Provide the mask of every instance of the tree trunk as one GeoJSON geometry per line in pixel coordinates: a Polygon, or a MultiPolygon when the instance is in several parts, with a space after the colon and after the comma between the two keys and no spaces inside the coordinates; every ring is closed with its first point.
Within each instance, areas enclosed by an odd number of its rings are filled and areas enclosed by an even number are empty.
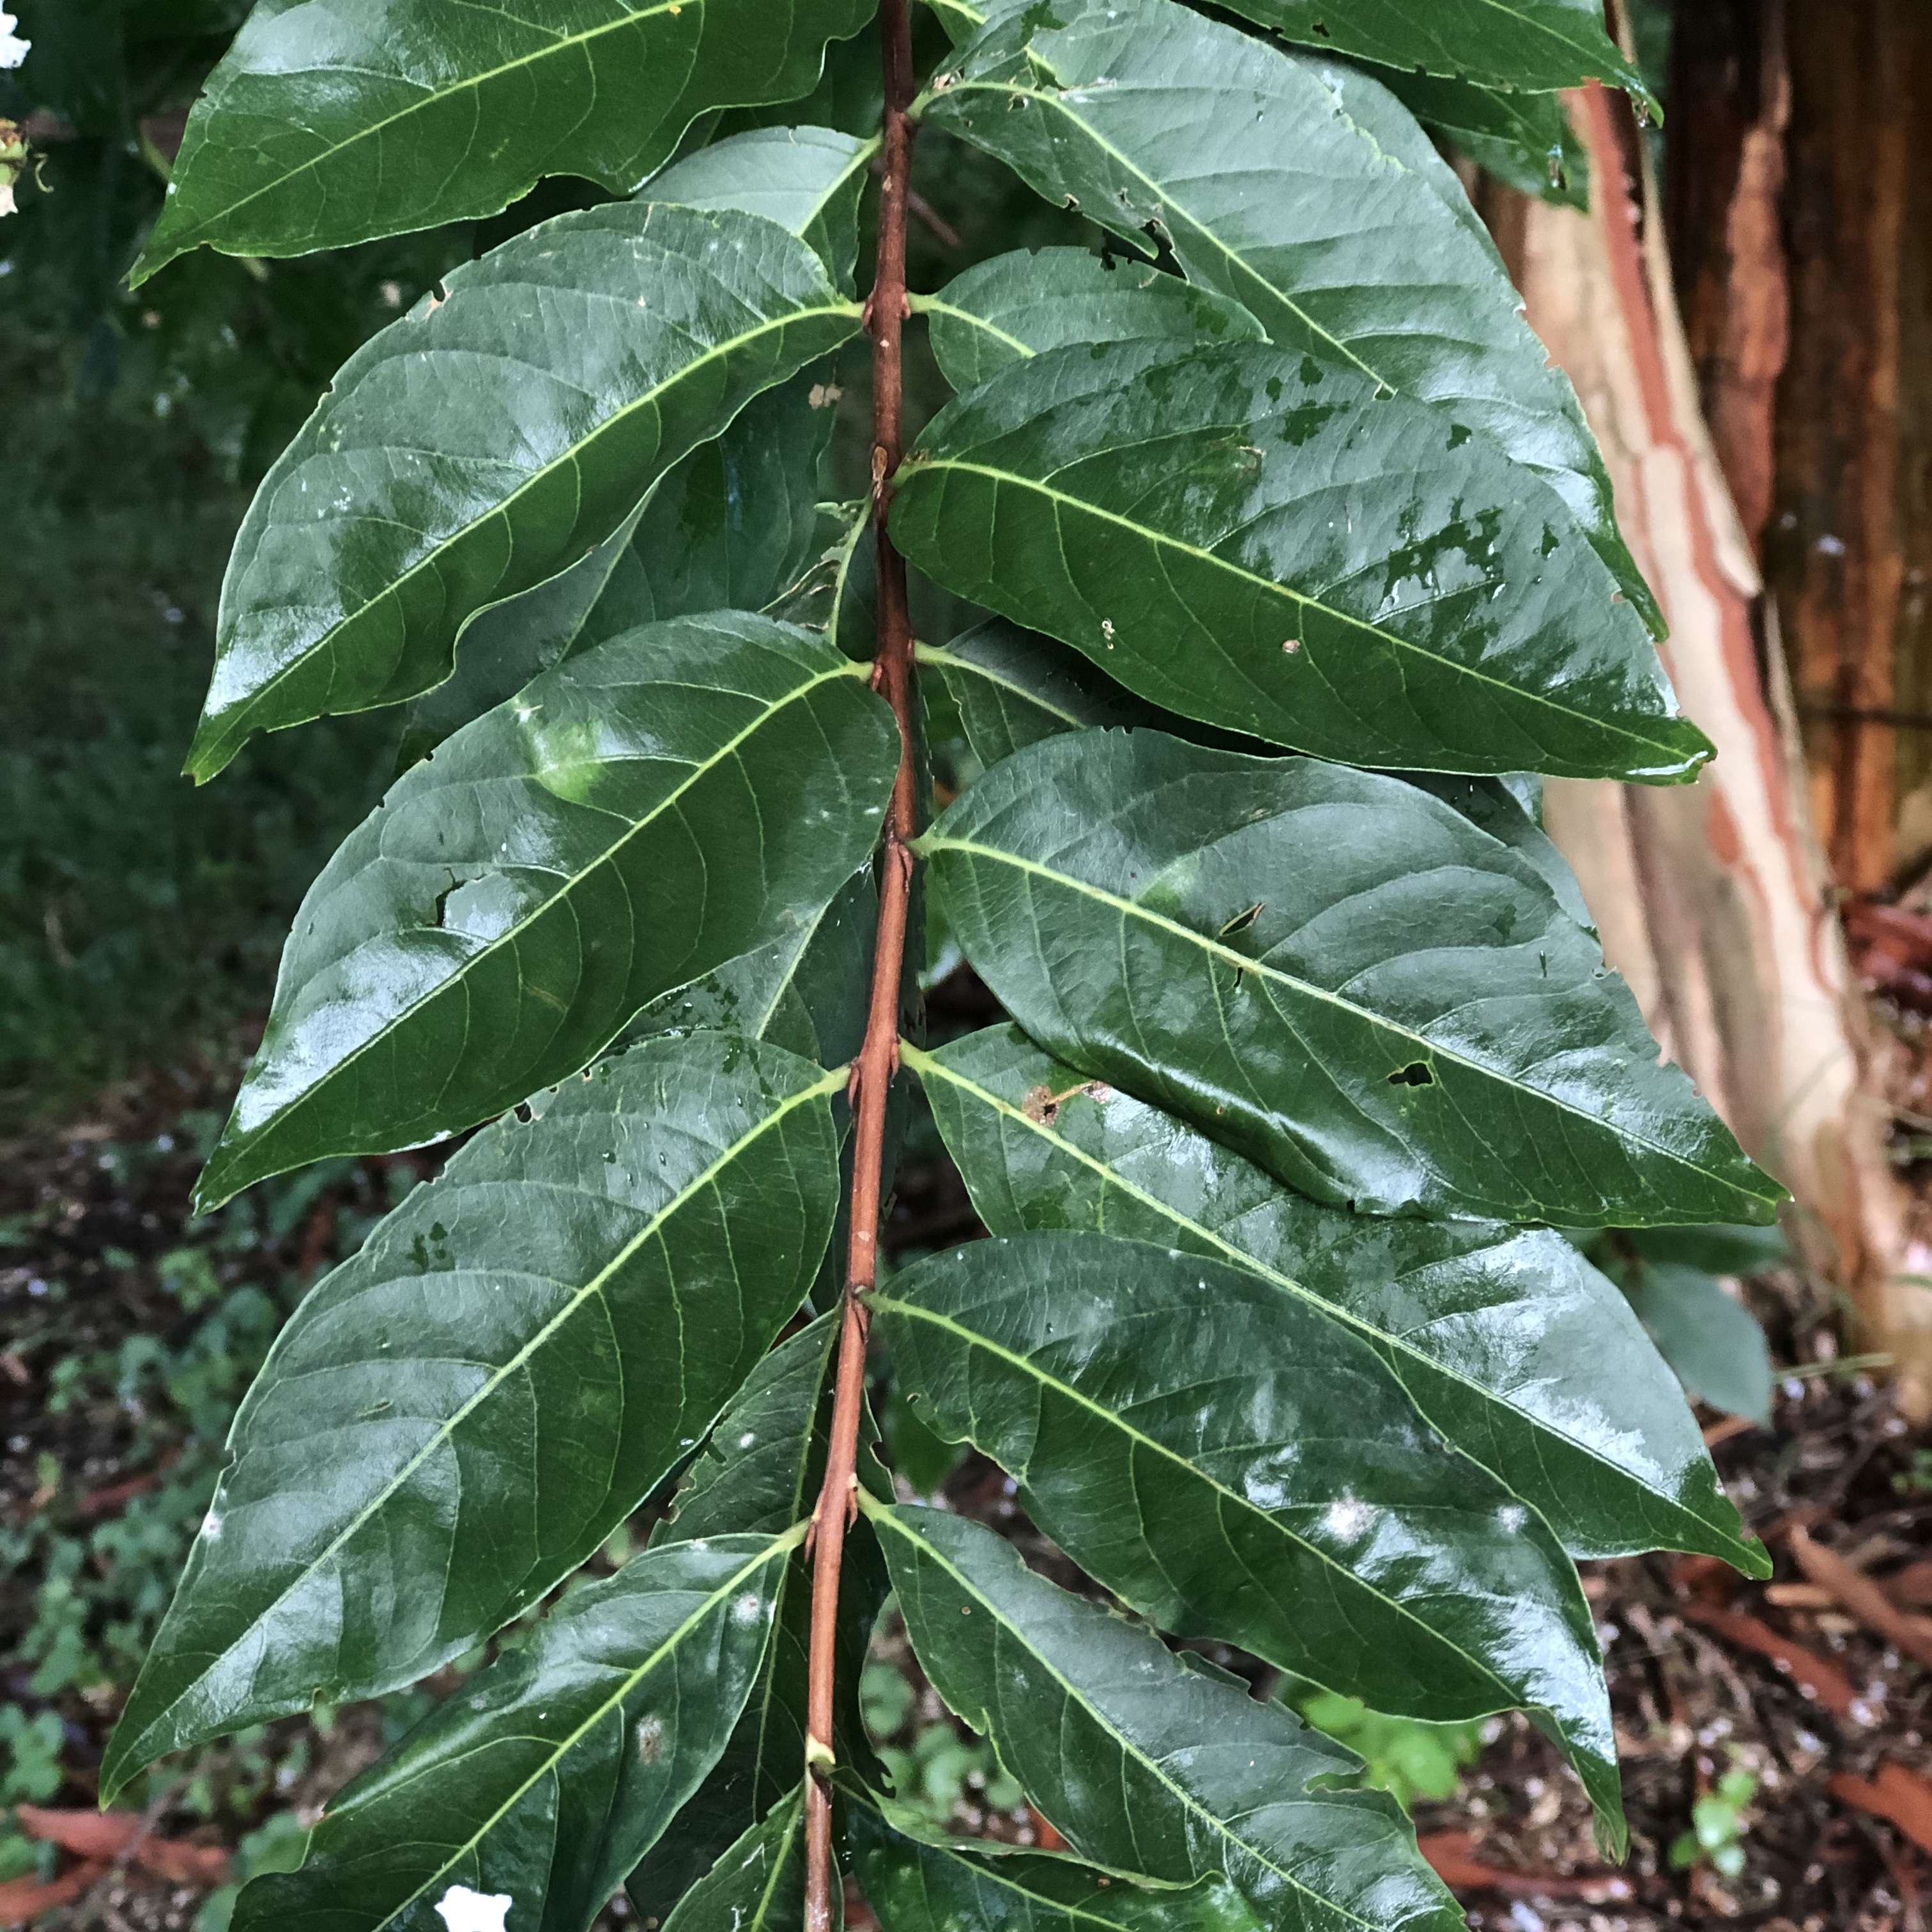
{"type": "Polygon", "coordinates": [[[1776,236],[1784,90],[1774,62],[1751,113],[1732,130],[1736,183],[1724,205],[1725,298],[1699,310],[1714,399],[1708,428],[1665,247],[1661,212],[1634,122],[1594,86],[1572,103],[1592,162],[1594,207],[1588,216],[1516,199],[1496,223],[1534,326],[1576,386],[1610,468],[1623,531],[1672,626],[1663,653],[1684,706],[1717,743],[1720,755],[1693,787],[1668,789],[1553,782],[1546,792],[1550,829],[1574,866],[1599,920],[1608,958],[1630,982],[1654,1032],[1752,1151],[1793,1190],[1792,1232],[1814,1264],[1847,1289],[1900,1359],[1913,1402],[1932,1408],[1932,1297],[1894,1280],[1904,1240],[1905,1199],[1885,1156],[1887,1114],[1866,1086],[1870,1041],[1809,821],[1803,766],[1772,617],[1718,452],[1760,523],[1774,503],[1773,400],[1784,338],[1783,258],[1776,236]]]}

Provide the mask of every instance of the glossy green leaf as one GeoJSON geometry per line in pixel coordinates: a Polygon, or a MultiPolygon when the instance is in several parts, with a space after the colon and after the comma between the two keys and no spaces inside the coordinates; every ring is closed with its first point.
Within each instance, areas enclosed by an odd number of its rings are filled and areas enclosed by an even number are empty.
{"type": "MultiPolygon", "coordinates": [[[[794,1932],[802,1921],[805,1906],[805,1866],[802,1789],[796,1786],[762,1821],[749,1828],[690,1888],[664,1923],[666,1932],[794,1932]]],[[[682,1832],[687,1814],[681,1814],[677,1830],[682,1832]]]]}
{"type": "Polygon", "coordinates": [[[1500,1480],[1444,1442],[1417,1409],[1381,1346],[1246,1270],[1162,1247],[1090,1234],[1050,1233],[980,1241],[915,1263],[874,1297],[874,1318],[903,1386],[941,1436],[970,1441],[1020,1482],[1029,1515],[1083,1570],[1166,1630],[1235,1643],[1281,1668],[1389,1713],[1445,1722],[1522,1706],[1555,1726],[1611,1835],[1622,1831],[1614,1738],[1592,1620],[1575,1572],[1547,1526],[1500,1480]]]}
{"type": "Polygon", "coordinates": [[[1150,1885],[1061,1856],[1016,1852],[992,1842],[973,1850],[957,1842],[935,1844],[899,1832],[871,1804],[855,1802],[849,1804],[848,1836],[854,1874],[885,1932],[1258,1932],[1259,1923],[1236,1888],[1215,1874],[1184,1888],[1150,1885]]]}
{"type": "Polygon", "coordinates": [[[283,256],[500,212],[548,174],[577,175],[620,194],[634,189],[670,154],[692,120],[720,105],[789,100],[809,92],[819,76],[826,42],[855,33],[873,10],[864,0],[553,0],[536,16],[452,0],[415,0],[403,10],[358,0],[262,0],[212,74],[188,125],[163,214],[135,274],[137,282],[185,250],[206,244],[231,254],[283,256]]]}
{"type": "MultiPolygon", "coordinates": [[[[378,1695],[427,1675],[520,1613],[590,1556],[700,1440],[806,1296],[826,1245],[839,1192],[838,1139],[832,1109],[844,1082],[775,1048],[704,1035],[648,1043],[560,1088],[529,1125],[508,1117],[478,1136],[381,1223],[358,1254],[316,1286],[285,1329],[235,1422],[226,1468],[174,1602],[124,1711],[102,1774],[110,1793],[153,1759],[236,1726],[307,1708],[314,1698],[378,1695]]],[[[748,1516],[734,1528],[788,1528],[748,1516]]]]}
{"type": "Polygon", "coordinates": [[[739,209],[770,219],[808,243],[842,290],[851,292],[857,251],[859,200],[880,137],[862,138],[822,127],[789,126],[746,130],[696,150],[662,172],[642,191],[645,198],[708,210],[739,209]]]}
{"type": "Polygon", "coordinates": [[[1237,11],[1297,42],[1426,74],[1456,77],[1504,89],[1547,91],[1576,87],[1592,77],[1627,89],[1649,111],[1657,106],[1636,64],[1622,54],[1606,33],[1604,11],[1597,0],[1233,0],[1237,11]]]}
{"type": "Polygon", "coordinates": [[[577,1592],[547,1618],[530,1642],[467,1682],[384,1759],[334,1798],[314,1832],[301,1870],[257,1879],[242,1892],[234,1932],[445,1932],[499,1903],[513,1932],[584,1932],[645,1850],[658,1839],[722,1748],[750,1688],[771,1627],[775,1583],[802,1529],[779,1537],[734,1536],[644,1552],[613,1577],[577,1592]]]}
{"type": "Polygon", "coordinates": [[[472,614],[574,565],[620,528],[650,484],[694,446],[718,434],[754,394],[791,376],[855,333],[859,315],[803,241],[757,215],[631,202],[567,214],[529,231],[448,278],[445,298],[430,298],[359,350],[260,488],[239,533],[221,595],[214,674],[188,766],[199,780],[218,772],[253,732],[393,702],[430,688],[448,675],[459,634],[472,614]]]}
{"type": "Polygon", "coordinates": [[[1049,201],[1073,203],[1091,218],[1144,248],[1158,236],[1190,278],[1225,292],[1251,311],[1275,343],[1354,368],[1371,384],[1432,403],[1544,478],[1562,498],[1622,589],[1660,632],[1661,619],[1615,526],[1610,483],[1574,392],[1522,316],[1520,299],[1460,186],[1408,112],[1367,72],[1288,52],[1166,0],[1064,0],[1064,4],[1004,13],[961,56],[959,72],[932,98],[924,117],[1004,158],[1049,201]]]}
{"type": "Polygon", "coordinates": [[[1588,209],[1591,177],[1588,149],[1576,136],[1562,99],[1558,94],[1517,92],[1388,68],[1377,68],[1373,74],[1426,126],[1508,187],[1559,206],[1588,209]]]}
{"type": "MultiPolygon", "coordinates": [[[[838,1322],[826,1315],[785,1342],[760,1364],[714,1432],[668,1519],[652,1534],[652,1548],[752,1530],[772,1534],[808,1519],[823,1480],[838,1322]]],[[[680,1814],[677,1828],[649,1854],[629,1881],[629,1894],[640,1916],[666,1919],[676,1901],[795,1785],[804,1763],[810,1598],[810,1565],[802,1550],[794,1554],[777,1583],[773,1637],[740,1719],[718,1762],[680,1814]]],[[[837,1681],[842,1695],[841,1754],[863,1748],[852,1704],[874,1620],[886,1592],[882,1562],[869,1526],[860,1523],[849,1532],[842,1585],[837,1681]]],[[[868,1447],[860,1456],[860,1475],[874,1493],[890,1497],[890,1485],[868,1447]]]]}
{"type": "Polygon", "coordinates": [[[1396,779],[1300,759],[1253,759],[1142,731],[1072,734],[1039,742],[986,775],[922,839],[944,914],[970,962],[1016,1022],[1058,1058],[1190,1121],[1315,1198],[1372,1213],[1423,1212],[1575,1226],[1768,1220],[1781,1190],[1743,1155],[1681,1070],[1661,1064],[1633,1000],[1531,863],[1441,802],[1396,779]]]}
{"type": "Polygon", "coordinates": [[[692,451],[664,475],[615,534],[581,561],[541,586],[482,611],[464,631],[452,676],[412,704],[404,734],[406,757],[412,759],[567,657],[644,623],[717,609],[764,610],[778,603],[812,569],[820,534],[820,472],[830,444],[836,392],[824,363],[754,398],[719,436],[692,451]]]}
{"type": "Polygon", "coordinates": [[[199,1191],[204,1211],[254,1180],[329,1154],[403,1148],[466,1126],[578,1070],[651,1000],[812,922],[869,854],[896,770],[899,740],[888,707],[866,688],[863,670],[796,628],[740,613],[717,612],[638,630],[567,662],[457,734],[404,776],[332,859],[304,900],[284,958],[267,1031],[199,1191]]]}
{"type": "Polygon", "coordinates": [[[1708,740],[1681,715],[1641,622],[1557,500],[1484,440],[1429,406],[1383,394],[1360,374],[1258,344],[1199,350],[1134,342],[1050,352],[1010,368],[940,412],[898,476],[891,527],[907,557],[950,590],[1078,648],[1136,694],[1179,715],[1348,762],[1469,773],[1520,770],[1669,782],[1688,779],[1709,754],[1708,740]]]}
{"type": "Polygon", "coordinates": [[[820,914],[766,945],[743,954],[652,1003],[626,1028],[620,1043],[666,1034],[709,1031],[738,1032],[778,1045],[824,1066],[844,1066],[857,1055],[865,1030],[878,896],[869,862],[830,900],[820,914]]]}
{"type": "Polygon", "coordinates": [[[1264,339],[1261,326],[1237,301],[1131,258],[1100,256],[1076,248],[1053,248],[998,256],[968,268],[935,296],[913,297],[913,308],[928,318],[932,346],[942,374],[956,392],[972,388],[1000,368],[1053,348],[1106,341],[1153,339],[1198,344],[1264,339]]]}
{"type": "Polygon", "coordinates": [[[970,748],[982,766],[990,769],[1012,753],[1045,737],[1088,727],[1138,724],[1155,722],[1161,715],[1113,685],[1078,655],[997,616],[986,620],[943,646],[916,646],[916,658],[922,676],[937,683],[952,703],[970,748]]]}
{"type": "Polygon", "coordinates": [[[1461,1912],[1418,1853],[1408,1821],[1386,1794],[1336,1787],[1360,1770],[1360,1760],[1202,1660],[1171,1654],[1156,1636],[1027,1571],[1012,1546],[981,1525],[932,1509],[868,1509],[874,1517],[908,1631],[921,1664],[946,1703],[992,1741],[1002,1762],[1076,1850],[1100,1864],[1177,1885],[1224,1873],[1271,1932],[1365,1932],[1366,1928],[1460,1932],[1461,1912]]]}
{"type": "Polygon", "coordinates": [[[1719,1484],[1693,1416],[1619,1293],[1560,1235],[1478,1221],[1424,1222],[1355,1216],[1309,1201],[1180,1120],[1052,1060],[1010,1027],[971,1034],[928,1054],[904,1047],[982,1220],[996,1235],[1064,1228],[1104,1232],[1249,1267],[1278,1289],[1375,1342],[1430,1421],[1542,1514],[1574,1556],[1610,1556],[1668,1547],[1714,1554],[1756,1574],[1765,1564],[1719,1484]]]}

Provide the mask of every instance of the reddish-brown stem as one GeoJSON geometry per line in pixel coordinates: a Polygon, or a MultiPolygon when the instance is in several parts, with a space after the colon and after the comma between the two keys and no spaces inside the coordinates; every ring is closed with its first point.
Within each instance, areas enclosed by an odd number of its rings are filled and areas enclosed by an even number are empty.
{"type": "Polygon", "coordinates": [[[914,95],[908,0],[881,0],[885,106],[876,269],[866,316],[874,356],[872,512],[877,560],[877,640],[872,684],[891,706],[901,729],[901,758],[884,832],[879,916],[866,1031],[851,1074],[854,1149],[848,1262],[832,1427],[824,1481],[812,1518],[813,1586],[809,1640],[806,1766],[806,1932],[831,1932],[832,1910],[831,1794],[836,1633],[842,1563],[847,1528],[856,1507],[856,1463],[868,1314],[865,1298],[875,1284],[886,1100],[897,1062],[900,999],[917,820],[913,748],[914,650],[904,564],[887,532],[891,478],[902,462],[902,330],[906,314],[905,241],[914,124],[906,112],[914,95]]]}

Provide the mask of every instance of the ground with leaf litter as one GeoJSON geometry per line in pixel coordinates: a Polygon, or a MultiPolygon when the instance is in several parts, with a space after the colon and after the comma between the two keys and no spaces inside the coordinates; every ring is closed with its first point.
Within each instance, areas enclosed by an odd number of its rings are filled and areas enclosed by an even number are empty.
{"type": "MultiPolygon", "coordinates": [[[[100,1750],[209,1489],[226,1422],[280,1320],[316,1273],[348,1252],[418,1174],[410,1159],[334,1162],[255,1191],[208,1221],[189,1219],[187,1196],[225,1083],[190,1071],[121,1090],[67,1131],[0,1145],[0,1924],[220,1932],[236,1880],[292,1858],[304,1820],[455,1681],[254,1732],[158,1772],[134,1794],[140,1808],[99,1821],[92,1801],[100,1750]]],[[[1782,1932],[1919,1932],[1932,1909],[1932,1441],[1910,1427],[1856,1362],[1841,1362],[1828,1300],[1793,1274],[1752,1286],[1784,1376],[1769,1430],[1706,1418],[1725,1480],[1778,1564],[1769,1583],[1744,1582],[1712,1562],[1661,1558],[1586,1565],[1586,1583],[1606,1643],[1634,1845],[1625,1867],[1598,1861],[1583,1796],[1545,1742],[1518,1719],[1442,1733],[1317,1706],[1244,1659],[1220,1654],[1256,1684],[1323,1716],[1410,1792],[1424,1843],[1478,1927],[1599,1931],[1733,1922],[1782,1932]]],[[[933,1825],[1024,1843],[1054,1842],[984,1747],[947,1720],[889,1619],[864,1688],[867,1712],[901,1784],[933,1825]]],[[[890,1246],[903,1256],[970,1234],[974,1225],[959,1181],[914,1132],[890,1222],[890,1246]]],[[[1083,1580],[1030,1528],[1000,1472],[973,1457],[942,1477],[947,1501],[1004,1532],[1064,1584],[1083,1580]]],[[[888,1436],[924,1487],[946,1459],[887,1413],[888,1436]]],[[[642,1525],[609,1547],[599,1567],[622,1560],[642,1525]]]]}

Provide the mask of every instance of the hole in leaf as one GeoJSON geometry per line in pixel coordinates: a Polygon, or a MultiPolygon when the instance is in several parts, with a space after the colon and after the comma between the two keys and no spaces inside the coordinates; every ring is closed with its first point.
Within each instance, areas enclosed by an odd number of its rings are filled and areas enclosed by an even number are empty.
{"type": "Polygon", "coordinates": [[[1232,917],[1220,930],[1220,938],[1225,938],[1247,929],[1254,924],[1264,909],[1265,902],[1258,902],[1232,917]]]}
{"type": "Polygon", "coordinates": [[[1410,1087],[1423,1087],[1434,1084],[1433,1075],[1426,1065],[1418,1060],[1388,1076],[1389,1084],[1410,1087]]]}

